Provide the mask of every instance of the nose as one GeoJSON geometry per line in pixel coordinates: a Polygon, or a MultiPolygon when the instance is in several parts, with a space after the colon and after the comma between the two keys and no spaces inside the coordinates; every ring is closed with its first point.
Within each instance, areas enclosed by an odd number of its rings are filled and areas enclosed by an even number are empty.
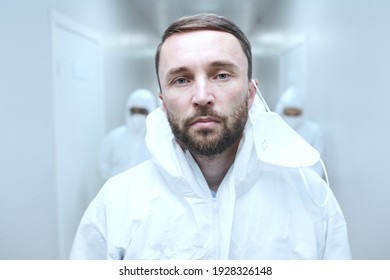
{"type": "Polygon", "coordinates": [[[210,105],[208,106],[213,106],[215,101],[215,97],[212,89],[212,85],[206,80],[200,80],[196,82],[196,86],[194,87],[194,91],[192,100],[195,107],[199,106],[210,105]]]}

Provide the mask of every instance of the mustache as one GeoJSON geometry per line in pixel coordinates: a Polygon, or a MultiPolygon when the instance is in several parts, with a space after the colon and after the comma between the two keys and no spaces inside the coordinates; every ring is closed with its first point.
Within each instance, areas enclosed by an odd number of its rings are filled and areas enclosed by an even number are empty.
{"type": "Polygon", "coordinates": [[[202,117],[209,117],[217,120],[218,121],[223,121],[227,118],[225,116],[221,115],[216,112],[208,105],[199,105],[196,110],[194,114],[186,119],[184,122],[184,127],[189,127],[197,118],[202,117]]]}

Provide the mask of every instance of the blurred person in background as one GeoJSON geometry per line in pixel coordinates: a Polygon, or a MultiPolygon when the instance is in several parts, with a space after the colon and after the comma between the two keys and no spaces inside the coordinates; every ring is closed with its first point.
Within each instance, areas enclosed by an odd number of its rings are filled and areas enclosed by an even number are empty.
{"type": "Polygon", "coordinates": [[[111,177],[151,158],[150,152],[147,148],[145,141],[146,131],[146,118],[148,114],[156,108],[156,98],[151,92],[145,89],[137,89],[128,96],[125,114],[125,124],[114,129],[108,133],[104,140],[101,148],[99,168],[102,179],[105,181],[111,177]]]}
{"type": "MultiPolygon", "coordinates": [[[[296,86],[291,86],[285,90],[280,97],[275,107],[275,112],[279,114],[287,123],[292,128],[304,139],[320,153],[322,161],[324,158],[324,153],[325,145],[322,128],[319,125],[305,116],[306,102],[304,93],[296,86]]],[[[320,162],[318,162],[312,167],[320,176],[324,178],[324,170],[320,162]]]]}

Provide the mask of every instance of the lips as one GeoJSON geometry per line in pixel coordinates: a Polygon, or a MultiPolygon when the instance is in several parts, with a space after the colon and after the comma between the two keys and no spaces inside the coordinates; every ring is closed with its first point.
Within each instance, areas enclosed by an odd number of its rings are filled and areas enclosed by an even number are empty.
{"type": "Polygon", "coordinates": [[[191,123],[192,125],[195,124],[200,123],[198,124],[207,123],[218,123],[219,121],[213,118],[209,117],[201,117],[197,118],[191,123]]]}

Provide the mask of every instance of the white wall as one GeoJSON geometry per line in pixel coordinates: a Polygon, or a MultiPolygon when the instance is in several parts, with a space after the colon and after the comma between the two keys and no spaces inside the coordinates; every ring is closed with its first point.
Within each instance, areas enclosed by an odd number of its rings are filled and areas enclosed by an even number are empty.
{"type": "MultiPolygon", "coordinates": [[[[59,258],[55,176],[53,103],[50,13],[55,10],[80,23],[99,32],[104,39],[105,49],[105,59],[106,125],[107,130],[124,122],[124,107],[122,103],[127,97],[131,90],[148,82],[150,77],[142,79],[134,75],[133,59],[129,54],[128,43],[120,41],[125,30],[127,34],[133,30],[147,31],[147,25],[143,23],[137,12],[130,9],[128,0],[70,0],[66,1],[56,0],[25,1],[16,0],[0,2],[0,32],[1,36],[0,53],[0,126],[1,131],[0,144],[0,259],[55,259],[59,258]]],[[[154,82],[150,82],[149,89],[154,90],[154,82]]],[[[141,47],[145,42],[141,41],[137,47],[141,47]]]]}
{"type": "Polygon", "coordinates": [[[390,189],[388,175],[390,158],[389,129],[390,112],[388,108],[390,103],[390,34],[388,29],[390,25],[390,2],[382,0],[375,1],[357,0],[289,0],[275,4],[265,20],[266,27],[281,30],[287,34],[298,33],[305,35],[307,39],[308,55],[307,59],[308,75],[307,91],[309,99],[309,117],[317,121],[324,127],[327,138],[327,150],[326,157],[331,186],[343,210],[348,223],[351,248],[354,259],[390,259],[390,243],[388,239],[390,235],[390,189]]]}

